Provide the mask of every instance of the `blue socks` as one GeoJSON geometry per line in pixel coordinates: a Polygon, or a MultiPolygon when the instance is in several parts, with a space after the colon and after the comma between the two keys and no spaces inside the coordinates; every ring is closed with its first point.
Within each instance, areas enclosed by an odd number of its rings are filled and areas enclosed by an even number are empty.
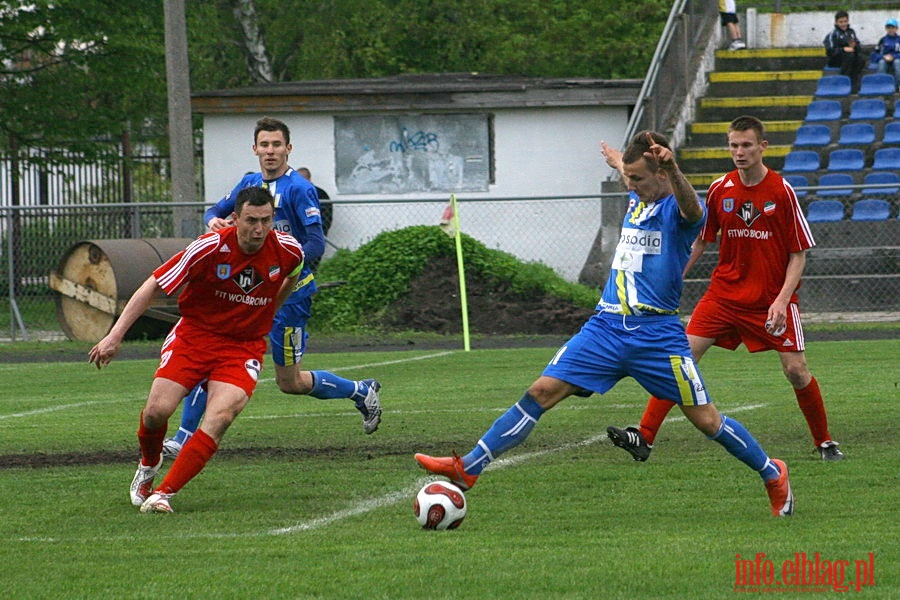
{"type": "Polygon", "coordinates": [[[780,472],[772,462],[759,444],[740,422],[723,415],[721,425],[717,433],[709,438],[719,443],[731,454],[759,473],[764,481],[768,481],[779,478],[780,472]]]}
{"type": "Polygon", "coordinates": [[[313,387],[309,394],[310,396],[320,399],[351,398],[355,401],[360,401],[364,400],[368,392],[368,386],[362,382],[357,382],[340,377],[330,372],[322,371],[311,371],[313,382],[313,387]]]}
{"type": "MultiPolygon", "coordinates": [[[[348,380],[326,371],[312,371],[313,381],[313,388],[309,395],[319,399],[350,398],[357,402],[363,402],[369,390],[367,383],[348,380]]],[[[175,441],[183,445],[193,434],[198,427],[206,408],[207,398],[207,391],[199,384],[185,397],[183,407],[181,422],[178,432],[174,436],[175,441]]]]}
{"type": "Polygon", "coordinates": [[[462,457],[464,470],[468,473],[474,475],[479,475],[489,463],[506,451],[514,447],[526,439],[540,417],[545,411],[530,394],[525,393],[519,401],[498,418],[478,442],[470,453],[462,457]]]}
{"type": "Polygon", "coordinates": [[[190,438],[197,429],[201,419],[205,411],[207,400],[207,391],[203,388],[201,383],[188,393],[183,402],[183,408],[180,427],[174,437],[175,441],[182,445],[190,438]]]}

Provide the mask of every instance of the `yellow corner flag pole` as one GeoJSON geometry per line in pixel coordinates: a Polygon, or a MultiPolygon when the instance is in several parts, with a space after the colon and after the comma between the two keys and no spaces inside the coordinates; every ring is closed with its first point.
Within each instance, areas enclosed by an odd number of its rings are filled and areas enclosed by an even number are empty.
{"type": "Polygon", "coordinates": [[[467,300],[461,233],[456,195],[451,195],[448,208],[450,213],[449,217],[452,224],[452,231],[445,227],[445,231],[454,236],[457,260],[461,309],[462,319],[462,328],[465,351],[470,351],[470,342],[467,300]]]}

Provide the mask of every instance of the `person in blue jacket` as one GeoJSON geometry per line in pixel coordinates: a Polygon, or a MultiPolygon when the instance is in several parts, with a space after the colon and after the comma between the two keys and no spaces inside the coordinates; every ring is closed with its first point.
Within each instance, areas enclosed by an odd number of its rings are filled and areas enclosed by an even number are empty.
{"type": "Polygon", "coordinates": [[[876,64],[878,72],[894,75],[896,85],[900,86],[900,66],[897,65],[900,60],[900,36],[898,36],[898,23],[895,18],[891,18],[886,21],[885,26],[886,35],[881,38],[878,42],[873,53],[870,58],[870,62],[876,64]]]}

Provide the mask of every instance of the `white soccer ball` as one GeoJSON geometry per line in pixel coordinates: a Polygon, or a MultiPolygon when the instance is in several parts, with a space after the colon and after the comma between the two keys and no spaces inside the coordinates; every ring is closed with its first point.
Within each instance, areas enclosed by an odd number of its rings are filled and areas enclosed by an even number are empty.
{"type": "Polygon", "coordinates": [[[423,486],[416,496],[413,505],[417,520],[423,529],[438,530],[455,529],[460,525],[467,513],[467,502],[462,490],[454,484],[443,481],[434,481],[423,486]]]}

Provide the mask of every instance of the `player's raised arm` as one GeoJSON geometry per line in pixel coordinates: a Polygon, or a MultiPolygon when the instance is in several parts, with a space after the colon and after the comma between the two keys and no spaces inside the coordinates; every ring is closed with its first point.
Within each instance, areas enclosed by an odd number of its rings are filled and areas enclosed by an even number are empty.
{"type": "Polygon", "coordinates": [[[675,160],[673,151],[657,143],[648,131],[647,140],[650,147],[649,152],[644,153],[645,159],[649,161],[655,161],[659,166],[669,177],[674,195],[678,204],[681,215],[690,223],[695,223],[703,218],[704,212],[697,193],[681,171],[675,160]]]}

